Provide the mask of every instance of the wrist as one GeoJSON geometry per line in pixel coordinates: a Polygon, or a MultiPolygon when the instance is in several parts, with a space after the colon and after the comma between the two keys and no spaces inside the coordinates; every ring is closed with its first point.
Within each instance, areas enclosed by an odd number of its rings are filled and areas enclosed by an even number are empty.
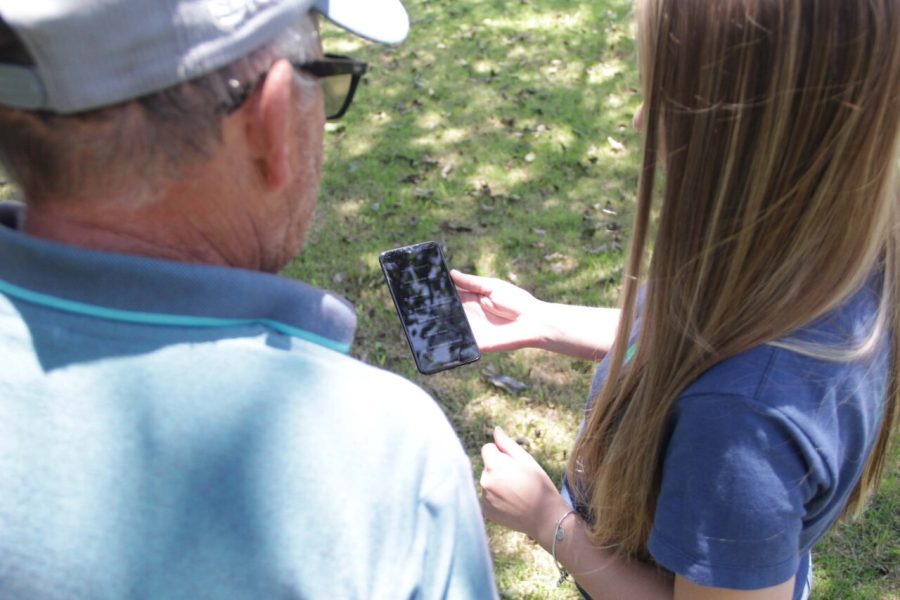
{"type": "Polygon", "coordinates": [[[577,520],[577,512],[573,509],[569,509],[558,518],[555,524],[554,535],[552,540],[551,555],[555,565],[559,573],[559,577],[557,581],[557,587],[563,584],[569,576],[568,569],[563,565],[557,552],[558,548],[561,550],[562,544],[573,537],[575,533],[574,528],[577,524],[567,532],[565,528],[565,523],[567,519],[577,520]]]}
{"type": "Polygon", "coordinates": [[[564,514],[572,509],[558,494],[552,501],[546,503],[542,509],[536,513],[536,519],[535,530],[531,537],[549,553],[551,553],[553,548],[553,541],[557,531],[557,523],[564,514]]]}
{"type": "Polygon", "coordinates": [[[553,303],[537,300],[534,310],[529,313],[533,316],[533,323],[535,334],[535,339],[531,345],[536,348],[544,350],[553,350],[559,343],[561,333],[557,321],[553,315],[553,303]]]}

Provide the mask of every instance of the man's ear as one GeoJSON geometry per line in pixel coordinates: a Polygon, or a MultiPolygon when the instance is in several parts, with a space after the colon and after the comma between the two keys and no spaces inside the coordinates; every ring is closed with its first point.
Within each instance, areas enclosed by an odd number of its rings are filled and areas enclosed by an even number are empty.
{"type": "Polygon", "coordinates": [[[273,64],[252,101],[245,106],[249,113],[246,121],[247,138],[252,145],[266,185],[272,190],[280,189],[290,181],[292,170],[288,136],[293,129],[290,122],[294,114],[291,109],[293,105],[293,68],[287,60],[282,59],[273,64]]]}

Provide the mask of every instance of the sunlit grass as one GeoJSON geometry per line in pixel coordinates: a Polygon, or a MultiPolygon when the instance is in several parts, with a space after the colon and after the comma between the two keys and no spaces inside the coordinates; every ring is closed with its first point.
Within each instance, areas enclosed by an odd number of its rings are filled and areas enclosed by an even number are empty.
{"type": "MultiPolygon", "coordinates": [[[[379,250],[432,238],[443,244],[451,267],[509,279],[548,299],[591,305],[615,303],[636,185],[640,143],[630,124],[639,100],[630,0],[608,0],[590,3],[559,0],[525,0],[514,5],[498,0],[411,0],[406,3],[413,21],[409,40],[397,49],[365,44],[325,27],[326,48],[369,60],[371,69],[344,121],[326,137],[326,167],[317,221],[307,248],[286,273],[341,292],[356,304],[360,322],[354,355],[417,380],[443,406],[471,456],[476,478],[481,468],[480,450],[497,424],[522,441],[557,480],[561,477],[594,370],[592,365],[536,351],[485,356],[480,363],[426,378],[416,373],[377,264],[379,250]],[[484,374],[489,368],[530,385],[517,397],[491,385],[484,374]]],[[[900,491],[888,485],[870,519],[840,532],[816,555],[817,598],[896,598],[898,521],[896,505],[900,491]],[[894,550],[876,550],[865,536],[873,526],[894,550]]],[[[556,571],[548,554],[522,535],[491,525],[488,529],[500,591],[504,598],[578,598],[571,583],[555,588],[556,571]]]]}
{"type": "MultiPolygon", "coordinates": [[[[321,206],[308,248],[287,272],[344,293],[358,306],[359,332],[354,352],[357,356],[415,379],[443,405],[472,458],[476,474],[480,469],[480,450],[497,424],[522,441],[557,481],[562,476],[592,375],[592,366],[538,351],[485,356],[480,363],[428,378],[416,374],[377,265],[378,250],[432,238],[444,245],[451,267],[508,278],[544,297],[587,304],[613,303],[634,182],[636,137],[629,124],[638,101],[631,39],[618,34],[608,39],[590,32],[627,22],[628,2],[613,3],[602,11],[585,3],[527,3],[513,12],[502,2],[468,2],[462,5],[409,2],[414,24],[409,40],[401,48],[359,47],[371,70],[342,128],[329,134],[321,206]],[[517,397],[490,385],[484,374],[488,368],[529,384],[517,397]],[[623,144],[624,150],[610,150],[609,136],[623,144]],[[606,222],[615,222],[616,231],[605,229],[606,222]]],[[[572,584],[555,588],[556,570],[548,554],[522,535],[490,525],[489,534],[501,596],[508,598],[578,598],[572,584]]]]}

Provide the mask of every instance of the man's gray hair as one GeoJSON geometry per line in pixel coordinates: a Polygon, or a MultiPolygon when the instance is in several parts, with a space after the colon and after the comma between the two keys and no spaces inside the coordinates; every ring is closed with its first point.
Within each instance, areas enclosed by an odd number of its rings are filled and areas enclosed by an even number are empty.
{"type": "MultiPolygon", "coordinates": [[[[309,13],[273,41],[242,58],[211,73],[129,102],[73,115],[61,115],[0,107],[0,160],[30,201],[38,202],[51,198],[91,195],[97,191],[141,191],[133,188],[181,178],[186,167],[211,156],[222,141],[222,119],[252,93],[273,63],[282,58],[302,63],[318,57],[320,46],[316,17],[309,13]]],[[[0,31],[0,60],[13,57],[24,61],[22,49],[0,31]]],[[[135,199],[145,195],[136,192],[135,199]]]]}

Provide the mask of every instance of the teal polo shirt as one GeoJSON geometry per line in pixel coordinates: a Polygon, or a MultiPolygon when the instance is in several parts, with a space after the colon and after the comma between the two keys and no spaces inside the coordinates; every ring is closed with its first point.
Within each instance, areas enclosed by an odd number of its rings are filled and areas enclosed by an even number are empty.
{"type": "Polygon", "coordinates": [[[3,203],[0,218],[0,482],[0,598],[486,598],[497,596],[469,460],[439,406],[415,384],[347,356],[356,323],[352,306],[336,296],[295,281],[262,273],[91,251],[36,239],[19,232],[23,208],[3,203]]]}

